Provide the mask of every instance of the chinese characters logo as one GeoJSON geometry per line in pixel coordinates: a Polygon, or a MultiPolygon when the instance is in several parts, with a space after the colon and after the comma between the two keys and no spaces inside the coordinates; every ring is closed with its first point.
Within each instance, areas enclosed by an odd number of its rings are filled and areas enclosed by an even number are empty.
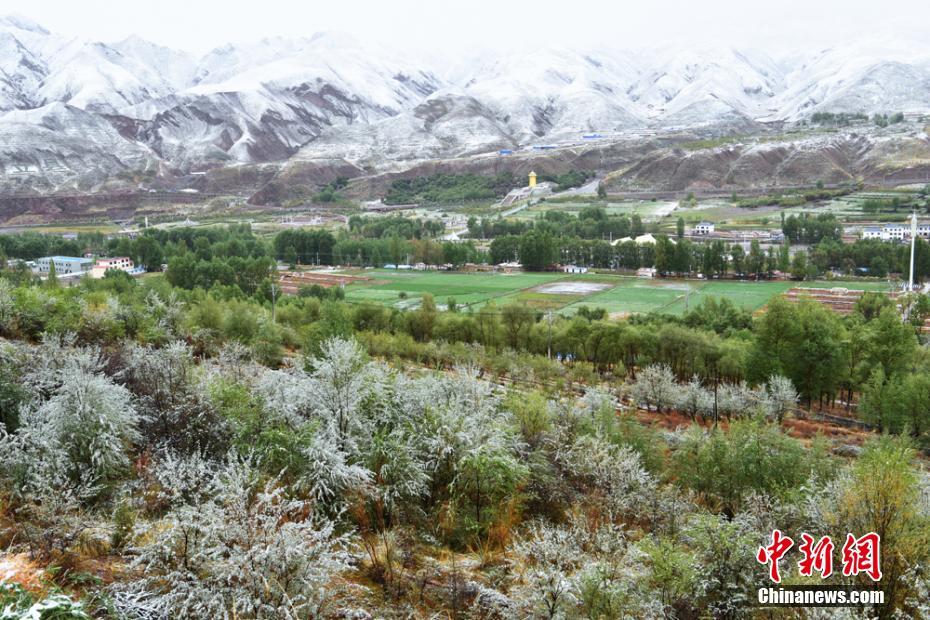
{"type": "MultiPolygon", "coordinates": [[[[879,581],[882,576],[880,565],[880,538],[878,534],[871,532],[858,538],[849,532],[841,550],[842,560],[842,574],[847,577],[865,574],[874,581],[879,581]]],[[[815,541],[814,537],[807,533],[802,533],[798,548],[803,558],[798,562],[799,574],[803,576],[811,576],[816,572],[824,579],[833,574],[833,552],[835,547],[831,537],[825,536],[815,541]]],[[[759,547],[756,556],[757,562],[769,566],[769,577],[775,583],[782,582],[778,563],[794,546],[794,540],[776,529],[772,532],[770,544],[759,547]]]]}

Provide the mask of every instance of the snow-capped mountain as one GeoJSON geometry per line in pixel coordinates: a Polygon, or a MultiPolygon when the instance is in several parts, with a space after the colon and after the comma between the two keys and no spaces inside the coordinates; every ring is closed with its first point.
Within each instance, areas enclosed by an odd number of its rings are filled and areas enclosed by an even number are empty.
{"type": "Polygon", "coordinates": [[[472,155],[490,151],[578,139],[581,133],[636,130],[691,129],[721,133],[753,131],[762,122],[803,120],[815,111],[930,112],[930,52],[901,44],[879,43],[780,56],[722,46],[653,50],[539,48],[507,55],[476,51],[473,58],[457,58],[454,65],[410,56],[338,33],[326,32],[304,38],[275,38],[218,48],[200,58],[133,37],[112,44],[59,35],[23,18],[9,17],[0,20],[0,187],[29,187],[30,173],[44,180],[34,187],[67,187],[70,170],[73,186],[88,187],[117,172],[133,173],[148,169],[182,172],[229,164],[338,159],[362,165],[472,155]]]}

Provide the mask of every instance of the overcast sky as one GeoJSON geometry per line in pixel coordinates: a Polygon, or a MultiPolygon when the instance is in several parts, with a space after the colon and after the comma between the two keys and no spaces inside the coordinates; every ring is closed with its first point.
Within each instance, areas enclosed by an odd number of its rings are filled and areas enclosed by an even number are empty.
{"type": "Polygon", "coordinates": [[[673,0],[535,0],[382,0],[378,1],[328,0],[155,0],[144,2],[129,0],[0,0],[0,14],[18,14],[38,22],[50,30],[110,42],[135,34],[166,46],[201,53],[228,42],[250,41],[272,36],[305,36],[323,30],[342,31],[402,48],[456,51],[477,47],[506,49],[517,46],[563,44],[570,47],[606,44],[634,48],[713,42],[783,51],[799,48],[810,49],[864,39],[898,37],[927,40],[930,23],[930,2],[919,0],[883,2],[852,0],[673,0]]]}

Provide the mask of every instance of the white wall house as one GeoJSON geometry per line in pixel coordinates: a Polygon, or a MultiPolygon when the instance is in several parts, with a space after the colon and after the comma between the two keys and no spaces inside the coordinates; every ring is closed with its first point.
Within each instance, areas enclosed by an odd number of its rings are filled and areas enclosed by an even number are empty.
{"type": "Polygon", "coordinates": [[[714,233],[715,227],[714,223],[706,221],[701,221],[694,226],[692,230],[692,235],[708,235],[714,233]]]}
{"type": "Polygon", "coordinates": [[[130,272],[134,272],[134,263],[129,257],[114,257],[112,258],[101,258],[97,260],[91,272],[92,277],[98,279],[104,277],[107,271],[112,269],[130,272]]]}
{"type": "Polygon", "coordinates": [[[93,260],[81,257],[52,256],[37,259],[36,264],[36,271],[40,274],[48,274],[53,264],[57,276],[72,275],[82,275],[90,271],[93,265],[93,260]]]}
{"type": "Polygon", "coordinates": [[[566,265],[561,268],[564,273],[577,274],[582,274],[587,273],[588,269],[587,267],[583,267],[572,265],[566,265]]]}
{"type": "MultiPolygon", "coordinates": [[[[887,224],[881,227],[866,227],[862,229],[862,239],[878,239],[884,241],[901,241],[910,240],[911,234],[911,229],[909,225],[903,224],[887,224]]],[[[922,224],[918,223],[917,232],[918,236],[926,239],[930,239],[930,224],[926,223],[922,224]]]]}

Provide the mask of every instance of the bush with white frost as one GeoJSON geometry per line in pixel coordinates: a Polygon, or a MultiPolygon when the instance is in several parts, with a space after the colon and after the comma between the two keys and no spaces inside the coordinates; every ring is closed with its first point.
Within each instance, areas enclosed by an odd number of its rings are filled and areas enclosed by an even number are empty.
{"type": "Polygon", "coordinates": [[[191,350],[185,343],[178,341],[159,348],[130,345],[123,350],[124,367],[118,376],[135,396],[142,414],[142,433],[150,443],[159,447],[190,452],[202,449],[221,454],[227,449],[229,431],[227,421],[218,414],[200,384],[195,381],[195,368],[191,350]]]}
{"type": "Polygon", "coordinates": [[[106,377],[75,365],[63,370],[60,383],[45,402],[31,403],[22,410],[16,435],[1,437],[0,442],[7,444],[3,451],[19,473],[22,485],[36,489],[46,485],[50,477],[60,476],[76,485],[87,487],[104,483],[129,466],[128,448],[140,438],[137,428],[139,421],[128,391],[106,377]]]}
{"type": "Polygon", "coordinates": [[[592,497],[599,497],[608,513],[614,518],[635,515],[656,494],[657,482],[643,467],[639,455],[628,447],[618,447],[597,436],[582,435],[570,447],[559,454],[559,459],[568,474],[577,485],[592,497]]]}
{"type": "Polygon", "coordinates": [[[372,375],[372,368],[363,349],[356,341],[334,338],[321,344],[321,356],[310,361],[312,368],[312,394],[316,402],[317,414],[329,428],[343,450],[354,451],[353,441],[356,431],[363,430],[358,414],[360,406],[368,394],[367,384],[372,375]]]}
{"type": "Polygon", "coordinates": [[[799,396],[791,380],[786,377],[779,375],[772,375],[766,385],[766,394],[764,400],[767,415],[781,422],[785,414],[795,408],[797,404],[799,396]]]}
{"type": "Polygon", "coordinates": [[[704,418],[713,413],[713,394],[704,387],[698,377],[694,376],[687,384],[680,386],[675,399],[675,406],[680,412],[688,415],[693,421],[698,417],[704,418]]]}
{"type": "Polygon", "coordinates": [[[516,584],[511,588],[511,598],[521,611],[521,617],[561,618],[566,617],[610,618],[661,617],[661,603],[646,589],[645,580],[648,575],[645,554],[629,544],[624,529],[608,523],[593,527],[581,517],[573,516],[565,526],[535,523],[512,546],[516,584]]]}
{"type": "Polygon", "coordinates": [[[245,618],[268,619],[289,618],[293,619],[316,618],[323,614],[335,593],[333,578],[348,567],[347,537],[336,533],[334,523],[316,513],[308,502],[290,498],[276,480],[262,482],[247,463],[234,460],[218,470],[210,484],[211,498],[201,503],[186,504],[173,508],[161,519],[140,530],[137,535],[133,566],[143,576],[132,588],[150,594],[149,602],[165,610],[168,616],[196,620],[245,618]]]}
{"type": "Polygon", "coordinates": [[[650,365],[641,370],[632,386],[631,395],[636,403],[648,409],[653,406],[660,411],[670,407],[674,404],[678,388],[676,384],[674,375],[668,365],[650,365]]]}

